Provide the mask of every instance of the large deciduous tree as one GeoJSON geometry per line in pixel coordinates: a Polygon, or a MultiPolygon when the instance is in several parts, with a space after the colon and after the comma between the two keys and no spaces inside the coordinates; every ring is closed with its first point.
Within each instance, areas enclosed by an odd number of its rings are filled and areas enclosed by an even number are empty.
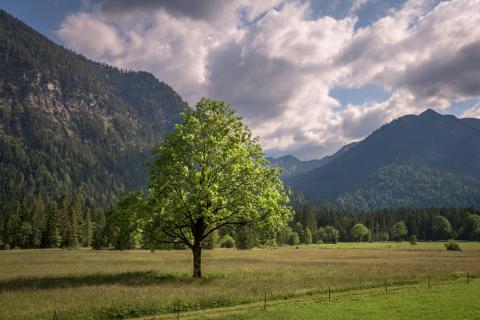
{"type": "Polygon", "coordinates": [[[445,240],[449,239],[452,235],[452,229],[451,225],[449,221],[446,217],[439,215],[440,216],[436,216],[433,220],[432,229],[432,236],[434,240],[445,240]]]}
{"type": "Polygon", "coordinates": [[[183,120],[161,145],[154,149],[155,158],[151,168],[149,183],[149,205],[151,214],[146,224],[155,225],[155,234],[160,242],[184,244],[193,251],[193,277],[202,277],[201,257],[204,240],[217,229],[222,228],[252,225],[256,227],[284,228],[292,214],[283,185],[279,178],[279,169],[271,167],[266,159],[260,145],[249,129],[226,103],[202,98],[194,109],[188,110],[183,114],[183,120]]]}

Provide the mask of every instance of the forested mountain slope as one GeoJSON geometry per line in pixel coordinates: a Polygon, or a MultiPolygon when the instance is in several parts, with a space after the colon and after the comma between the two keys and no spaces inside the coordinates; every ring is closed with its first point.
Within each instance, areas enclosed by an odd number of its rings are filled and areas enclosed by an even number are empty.
{"type": "Polygon", "coordinates": [[[367,138],[348,150],[332,161],[306,174],[296,176],[290,183],[295,190],[302,192],[317,203],[329,203],[346,210],[359,211],[388,207],[431,207],[480,205],[480,119],[460,119],[450,115],[442,115],[432,110],[428,110],[418,116],[408,115],[400,118],[378,129],[367,138]]]}
{"type": "Polygon", "coordinates": [[[144,163],[149,157],[151,147],[160,142],[162,138],[179,120],[179,113],[188,106],[173,89],[147,72],[130,72],[93,62],[52,42],[17,19],[0,10],[0,202],[2,210],[10,208],[23,199],[27,202],[39,194],[47,200],[57,200],[64,195],[79,193],[87,205],[95,204],[101,206],[108,204],[124,189],[145,187],[146,171],[144,163]]]}

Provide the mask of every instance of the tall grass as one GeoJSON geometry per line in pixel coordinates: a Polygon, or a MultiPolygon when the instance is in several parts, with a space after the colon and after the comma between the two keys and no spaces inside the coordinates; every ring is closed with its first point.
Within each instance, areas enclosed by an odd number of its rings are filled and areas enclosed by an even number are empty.
{"type": "Polygon", "coordinates": [[[366,286],[373,286],[386,280],[393,282],[423,281],[428,273],[434,281],[450,279],[461,276],[467,271],[474,276],[480,275],[480,244],[462,244],[463,252],[447,252],[441,243],[420,243],[413,248],[407,243],[383,243],[379,244],[350,244],[326,245],[295,248],[291,247],[242,251],[231,249],[220,249],[205,251],[203,260],[205,279],[195,280],[190,278],[192,264],[190,251],[104,251],[82,250],[40,250],[0,251],[0,319],[51,319],[55,310],[60,318],[95,319],[111,319],[174,311],[179,306],[183,311],[241,304],[260,300],[266,290],[271,297],[278,298],[300,295],[323,290],[329,285],[338,290],[366,286]]]}

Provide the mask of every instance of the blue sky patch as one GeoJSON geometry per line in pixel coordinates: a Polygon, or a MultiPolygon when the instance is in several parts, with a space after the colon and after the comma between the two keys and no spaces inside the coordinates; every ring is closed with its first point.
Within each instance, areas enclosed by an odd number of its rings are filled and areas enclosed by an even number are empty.
{"type": "Polygon", "coordinates": [[[343,107],[349,104],[356,105],[360,105],[366,102],[377,102],[386,100],[390,97],[391,93],[386,91],[381,87],[377,85],[373,84],[369,84],[359,88],[351,89],[353,88],[340,87],[336,87],[331,90],[329,94],[332,97],[336,99],[340,102],[343,107]]]}

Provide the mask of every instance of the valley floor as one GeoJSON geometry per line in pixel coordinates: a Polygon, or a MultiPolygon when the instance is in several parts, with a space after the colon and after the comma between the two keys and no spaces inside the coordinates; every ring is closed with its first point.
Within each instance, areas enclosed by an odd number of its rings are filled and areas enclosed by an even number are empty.
{"type": "Polygon", "coordinates": [[[204,279],[191,280],[191,253],[187,251],[97,251],[85,249],[75,250],[22,250],[0,251],[0,319],[52,319],[55,313],[58,319],[114,319],[163,315],[171,317],[178,309],[182,319],[192,312],[192,317],[220,316],[215,312],[220,311],[221,319],[311,319],[318,314],[330,319],[381,319],[385,318],[402,319],[403,314],[425,312],[423,319],[433,319],[436,314],[454,315],[442,318],[474,319],[473,315],[478,313],[478,306],[471,301],[480,297],[480,243],[461,243],[463,252],[447,252],[441,243],[420,243],[416,246],[391,242],[387,243],[344,243],[336,245],[322,245],[241,251],[230,249],[218,249],[204,252],[204,279]],[[331,304],[325,302],[329,285],[333,296],[331,304]],[[262,311],[265,292],[267,296],[267,311],[262,311]],[[433,288],[426,291],[429,276],[433,288]],[[470,278],[470,285],[466,287],[467,271],[470,278]],[[386,280],[389,294],[383,293],[386,280]]]}

